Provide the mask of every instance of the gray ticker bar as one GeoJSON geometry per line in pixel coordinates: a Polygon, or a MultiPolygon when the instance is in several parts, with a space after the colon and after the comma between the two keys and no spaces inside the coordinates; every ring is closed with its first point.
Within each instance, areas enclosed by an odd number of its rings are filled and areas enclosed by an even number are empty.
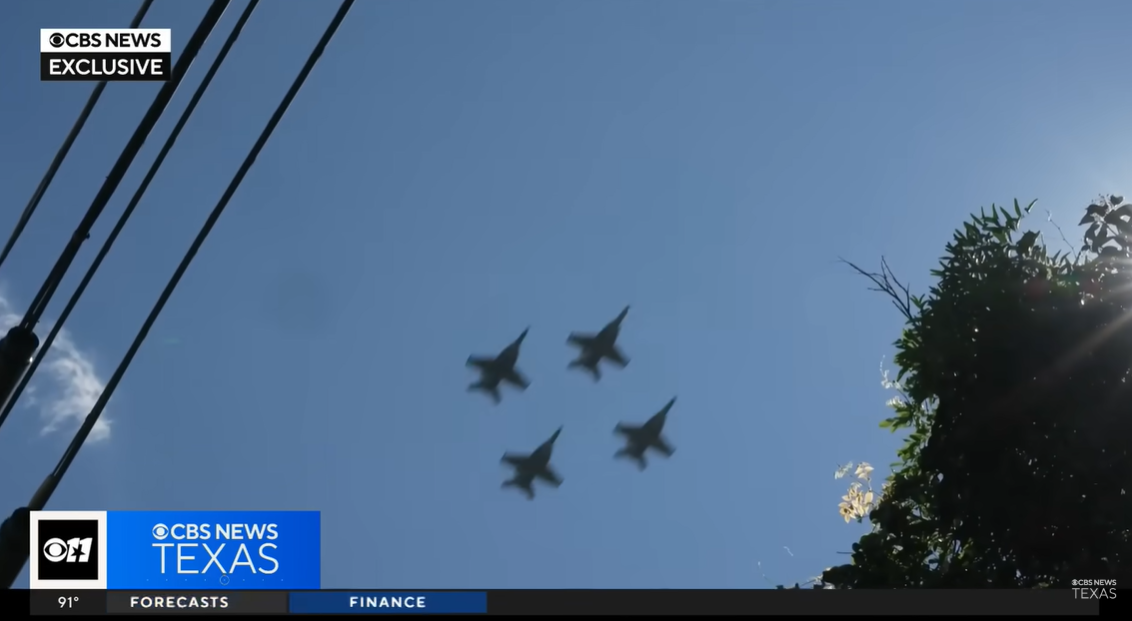
{"type": "Polygon", "coordinates": [[[29,593],[30,600],[29,604],[30,614],[34,616],[47,615],[106,615],[106,591],[98,590],[47,590],[31,589],[29,593]]]}
{"type": "Polygon", "coordinates": [[[176,590],[166,591],[156,590],[152,591],[108,591],[107,596],[107,612],[111,614],[185,614],[190,615],[211,614],[286,614],[288,610],[288,591],[196,591],[176,590]]]}

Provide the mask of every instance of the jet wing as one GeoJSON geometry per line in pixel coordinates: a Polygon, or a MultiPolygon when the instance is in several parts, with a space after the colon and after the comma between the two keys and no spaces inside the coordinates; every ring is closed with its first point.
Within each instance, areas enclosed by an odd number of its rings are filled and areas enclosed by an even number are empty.
{"type": "Polygon", "coordinates": [[[555,487],[559,487],[563,482],[560,476],[551,468],[547,466],[537,474],[539,479],[555,487]]]}
{"type": "Polygon", "coordinates": [[[525,390],[529,385],[529,381],[518,371],[513,369],[503,377],[509,383],[519,388],[525,390]]]}
{"type": "Polygon", "coordinates": [[[605,355],[606,358],[615,363],[622,368],[626,367],[629,361],[627,357],[615,346],[609,349],[609,350],[605,355]]]}
{"type": "Polygon", "coordinates": [[[628,424],[624,423],[619,423],[614,430],[615,433],[627,436],[633,435],[632,434],[641,430],[641,426],[628,424]]]}
{"type": "Polygon", "coordinates": [[[488,369],[494,361],[494,358],[473,355],[469,357],[466,363],[466,366],[479,368],[480,369],[488,369]]]}
{"type": "Polygon", "coordinates": [[[673,454],[675,449],[663,438],[658,437],[650,443],[651,447],[655,449],[667,457],[669,457],[673,454]]]}
{"type": "Polygon", "coordinates": [[[567,343],[579,346],[585,348],[591,346],[596,339],[596,335],[591,333],[572,332],[568,337],[567,343]]]}
{"type": "Polygon", "coordinates": [[[519,467],[525,464],[531,456],[527,454],[509,453],[505,453],[500,462],[515,467],[519,467]]]}

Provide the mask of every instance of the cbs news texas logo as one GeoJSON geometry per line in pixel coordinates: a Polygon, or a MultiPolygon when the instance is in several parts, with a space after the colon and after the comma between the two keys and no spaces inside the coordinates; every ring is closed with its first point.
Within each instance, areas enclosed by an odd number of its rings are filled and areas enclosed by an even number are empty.
{"type": "Polygon", "coordinates": [[[30,533],[30,589],[106,589],[107,562],[105,545],[107,532],[106,511],[31,511],[30,533]]]}

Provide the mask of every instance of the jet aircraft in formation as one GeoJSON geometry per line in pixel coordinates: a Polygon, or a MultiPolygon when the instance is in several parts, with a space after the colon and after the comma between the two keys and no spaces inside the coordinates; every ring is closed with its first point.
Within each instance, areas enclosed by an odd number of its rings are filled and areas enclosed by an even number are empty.
{"type": "Polygon", "coordinates": [[[562,484],[563,480],[551,467],[549,463],[552,455],[554,443],[564,427],[560,427],[550,438],[529,454],[505,453],[502,458],[501,462],[515,468],[515,476],[511,479],[504,482],[503,487],[516,487],[522,490],[530,500],[534,499],[533,482],[536,478],[557,488],[562,484]]]}
{"type": "MultiPolygon", "coordinates": [[[[574,332],[569,335],[567,343],[580,349],[578,357],[568,364],[568,369],[579,368],[588,372],[596,383],[601,379],[599,364],[604,358],[625,369],[629,361],[615,344],[629,309],[627,305],[617,317],[598,332],[590,334],[574,332]]],[[[501,402],[500,385],[505,382],[525,391],[530,382],[517,370],[520,347],[529,332],[528,327],[509,345],[494,357],[471,355],[467,361],[467,366],[475,368],[480,374],[480,379],[469,386],[469,391],[481,391],[490,395],[496,404],[501,402]]],[[[502,484],[503,488],[519,488],[530,500],[534,498],[534,483],[536,479],[556,487],[562,485],[562,479],[549,465],[554,444],[564,427],[560,428],[531,454],[505,453],[501,462],[515,469],[513,477],[502,484]]],[[[645,453],[651,448],[668,457],[675,451],[661,435],[668,414],[676,400],[675,396],[661,410],[642,425],[619,423],[614,431],[626,438],[626,446],[615,453],[615,458],[629,458],[635,460],[640,470],[646,469],[645,453]]]]}
{"type": "Polygon", "coordinates": [[[673,454],[674,450],[661,435],[668,413],[676,402],[675,396],[657,413],[642,425],[633,425],[622,422],[615,427],[615,433],[625,436],[627,444],[615,454],[615,458],[630,458],[636,461],[640,470],[644,470],[648,466],[644,456],[647,450],[651,448],[659,452],[667,458],[673,454]]]}
{"type": "Polygon", "coordinates": [[[616,345],[616,340],[619,335],[621,324],[628,314],[629,308],[627,305],[616,318],[605,326],[597,334],[591,334],[575,332],[570,334],[566,342],[580,348],[579,357],[569,364],[567,368],[580,368],[588,371],[596,383],[601,379],[599,364],[602,359],[607,359],[622,368],[626,367],[629,361],[616,345]]]}
{"type": "Polygon", "coordinates": [[[472,355],[468,359],[466,365],[470,367],[474,367],[480,372],[480,380],[469,385],[468,391],[482,391],[488,393],[496,404],[500,403],[501,395],[499,389],[500,383],[504,381],[522,390],[526,390],[530,383],[516,368],[521,344],[529,332],[528,328],[521,333],[519,337],[494,357],[488,357],[472,355]]]}

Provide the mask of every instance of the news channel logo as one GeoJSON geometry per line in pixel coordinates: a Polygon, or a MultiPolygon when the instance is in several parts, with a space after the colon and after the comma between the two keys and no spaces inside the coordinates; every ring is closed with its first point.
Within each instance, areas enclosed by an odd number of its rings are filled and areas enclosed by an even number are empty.
{"type": "Polygon", "coordinates": [[[30,513],[30,589],[107,589],[107,579],[107,513],[99,511],[35,511],[30,513]]]}
{"type": "Polygon", "coordinates": [[[171,29],[41,29],[41,81],[167,81],[171,79],[171,29]]]}
{"type": "Polygon", "coordinates": [[[156,589],[239,590],[304,590],[321,588],[321,527],[319,511],[111,511],[106,514],[108,557],[106,588],[128,590],[156,589]]]}

